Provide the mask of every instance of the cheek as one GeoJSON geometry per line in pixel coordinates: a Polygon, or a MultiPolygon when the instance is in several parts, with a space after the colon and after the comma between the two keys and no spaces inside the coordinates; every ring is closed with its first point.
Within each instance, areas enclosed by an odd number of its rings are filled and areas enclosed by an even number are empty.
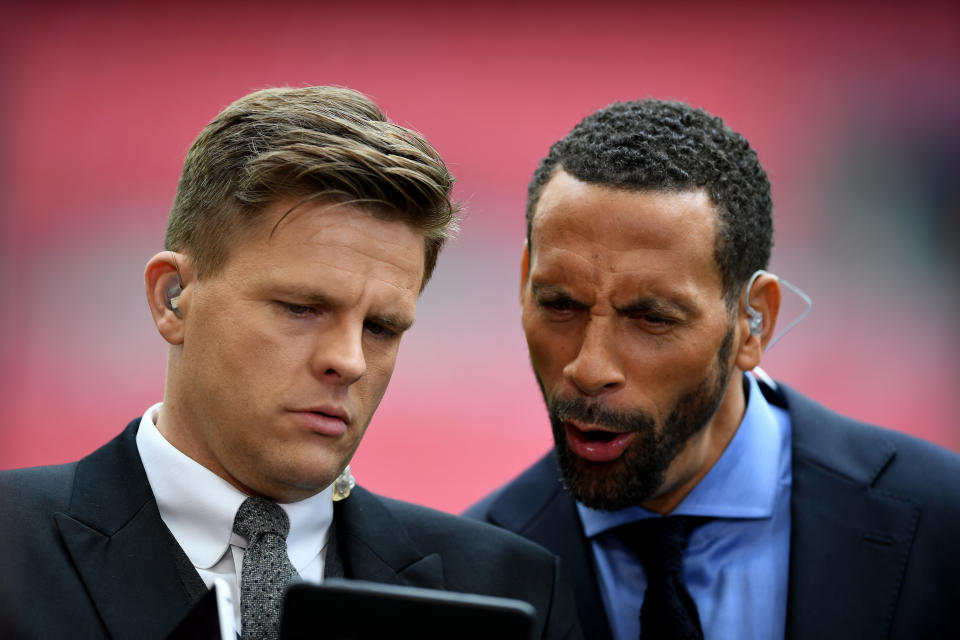
{"type": "Polygon", "coordinates": [[[620,340],[625,366],[629,367],[628,378],[650,392],[671,393],[692,391],[712,372],[716,359],[713,346],[684,340],[665,341],[649,340],[632,340],[624,338],[620,340]]]}
{"type": "Polygon", "coordinates": [[[525,306],[522,315],[521,322],[531,359],[535,365],[542,360],[542,354],[545,352],[546,332],[541,329],[532,317],[532,313],[525,306]]]}
{"type": "Polygon", "coordinates": [[[394,371],[399,348],[399,343],[395,346],[368,348],[364,355],[367,366],[367,371],[361,380],[357,383],[362,392],[363,397],[374,403],[374,408],[378,405],[386,391],[394,371]]]}
{"type": "Polygon", "coordinates": [[[365,404],[367,405],[366,410],[368,414],[372,415],[380,403],[386,392],[389,383],[392,377],[392,369],[385,371],[368,371],[366,378],[366,384],[363,384],[359,390],[365,404]]]}
{"type": "Polygon", "coordinates": [[[223,346],[224,351],[230,350],[225,356],[236,365],[250,370],[250,375],[269,379],[274,376],[283,376],[293,371],[306,370],[318,347],[318,337],[316,332],[307,330],[293,330],[277,322],[267,314],[268,318],[258,317],[257,322],[237,323],[227,331],[229,335],[223,346]]]}
{"type": "Polygon", "coordinates": [[[532,315],[524,314],[522,325],[525,333],[531,362],[538,375],[545,381],[550,380],[561,375],[564,367],[575,358],[577,350],[577,339],[570,331],[562,331],[561,325],[539,321],[532,315]]]}

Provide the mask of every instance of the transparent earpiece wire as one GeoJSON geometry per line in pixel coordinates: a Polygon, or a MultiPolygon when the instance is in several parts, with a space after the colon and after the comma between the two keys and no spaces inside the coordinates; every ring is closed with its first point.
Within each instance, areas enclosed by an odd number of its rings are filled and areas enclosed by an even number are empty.
{"type": "Polygon", "coordinates": [[[799,288],[783,278],[776,276],[779,282],[791,290],[801,298],[806,303],[806,308],[792,321],[773,338],[767,346],[765,351],[771,348],[785,335],[793,328],[809,315],[812,308],[812,299],[804,292],[799,288]]]}

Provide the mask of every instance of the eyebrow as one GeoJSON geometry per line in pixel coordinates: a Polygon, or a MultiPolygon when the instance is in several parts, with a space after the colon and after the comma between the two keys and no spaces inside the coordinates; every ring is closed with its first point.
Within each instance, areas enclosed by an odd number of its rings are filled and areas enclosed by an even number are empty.
{"type": "MultiPolygon", "coordinates": [[[[288,296],[305,305],[325,307],[333,309],[341,308],[345,306],[319,291],[303,286],[284,284],[278,284],[273,287],[273,291],[280,296],[288,296]]],[[[404,314],[386,312],[369,314],[365,319],[388,327],[399,332],[403,332],[411,328],[414,323],[414,319],[404,314]]]]}
{"type": "Polygon", "coordinates": [[[533,283],[531,283],[531,289],[534,294],[538,296],[547,294],[548,295],[552,294],[553,295],[562,296],[572,298],[572,295],[559,285],[544,285],[533,283]]]}
{"type": "Polygon", "coordinates": [[[617,309],[620,313],[647,313],[651,312],[661,314],[672,314],[693,315],[694,311],[691,307],[681,302],[660,297],[649,296],[645,296],[617,309]]]}

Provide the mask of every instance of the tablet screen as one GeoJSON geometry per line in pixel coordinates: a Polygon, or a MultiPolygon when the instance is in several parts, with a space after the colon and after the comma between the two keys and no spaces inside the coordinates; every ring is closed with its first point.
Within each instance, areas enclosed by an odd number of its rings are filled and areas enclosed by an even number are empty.
{"type": "Polygon", "coordinates": [[[299,584],[292,586],[286,593],[281,621],[281,640],[365,640],[404,637],[432,640],[456,638],[467,640],[532,640],[535,623],[535,611],[530,604],[519,600],[351,580],[331,579],[319,585],[299,584]]]}

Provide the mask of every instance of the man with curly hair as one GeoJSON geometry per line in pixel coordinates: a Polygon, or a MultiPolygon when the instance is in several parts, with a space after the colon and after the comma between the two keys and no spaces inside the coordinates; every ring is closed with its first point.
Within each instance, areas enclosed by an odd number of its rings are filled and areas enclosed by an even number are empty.
{"type": "Polygon", "coordinates": [[[960,553],[955,541],[960,519],[960,457],[928,443],[841,417],[766,376],[757,366],[774,333],[781,300],[781,281],[767,270],[773,239],[771,184],[748,142],[715,117],[681,103],[645,100],[614,104],[585,118],[542,160],[529,186],[526,245],[522,257],[522,320],[533,369],[546,402],[555,441],[555,449],[516,479],[471,508],[467,514],[521,534],[560,555],[574,578],[579,618],[588,638],[702,638],[943,637],[952,622],[952,599],[960,590],[960,553]]]}

